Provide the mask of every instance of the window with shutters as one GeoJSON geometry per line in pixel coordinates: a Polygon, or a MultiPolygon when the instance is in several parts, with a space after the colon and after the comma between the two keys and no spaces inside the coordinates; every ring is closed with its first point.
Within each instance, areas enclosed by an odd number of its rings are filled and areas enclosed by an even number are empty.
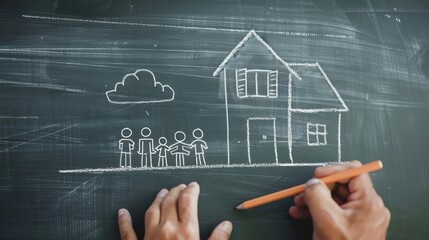
{"type": "Polygon", "coordinates": [[[241,69],[236,69],[236,89],[237,97],[242,98],[252,97],[271,98],[278,98],[278,70],[275,71],[254,69],[250,70],[246,68],[241,69]]]}

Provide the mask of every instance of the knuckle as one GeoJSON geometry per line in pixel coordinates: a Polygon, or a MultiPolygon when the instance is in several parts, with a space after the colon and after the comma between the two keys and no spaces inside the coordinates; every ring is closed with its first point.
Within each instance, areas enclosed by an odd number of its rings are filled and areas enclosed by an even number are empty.
{"type": "Polygon", "coordinates": [[[327,169],[329,168],[325,166],[326,167],[317,167],[314,171],[314,175],[319,176],[317,175],[323,174],[326,170],[327,169]]]}
{"type": "Polygon", "coordinates": [[[188,204],[191,204],[193,200],[193,195],[190,193],[182,193],[179,197],[179,201],[185,205],[186,207],[190,205],[188,204]]]}
{"type": "Polygon", "coordinates": [[[188,222],[186,223],[185,223],[182,229],[183,229],[183,231],[184,235],[189,237],[192,236],[196,235],[197,234],[196,229],[197,231],[197,227],[193,224],[194,223],[188,222]]]}
{"type": "Polygon", "coordinates": [[[165,211],[167,211],[175,206],[176,202],[175,203],[175,199],[174,199],[167,197],[163,202],[161,206],[161,210],[162,209],[165,211]]]}
{"type": "Polygon", "coordinates": [[[386,222],[389,223],[391,218],[391,214],[389,209],[385,207],[384,210],[385,214],[386,222]]]}
{"type": "Polygon", "coordinates": [[[374,203],[374,207],[377,209],[383,210],[383,212],[385,208],[384,203],[381,197],[377,195],[375,200],[374,203]]]}
{"type": "Polygon", "coordinates": [[[170,221],[165,221],[160,227],[160,231],[161,239],[171,239],[171,237],[176,231],[174,224],[170,221]]]}
{"type": "Polygon", "coordinates": [[[150,208],[146,211],[145,216],[145,220],[148,221],[152,220],[156,215],[157,214],[155,210],[155,209],[150,208]]]}

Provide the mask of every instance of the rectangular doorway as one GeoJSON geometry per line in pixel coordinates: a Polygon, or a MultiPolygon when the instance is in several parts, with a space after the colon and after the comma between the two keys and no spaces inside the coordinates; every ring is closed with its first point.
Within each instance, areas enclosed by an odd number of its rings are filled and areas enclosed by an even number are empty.
{"type": "Polygon", "coordinates": [[[247,140],[248,158],[249,164],[278,164],[277,144],[276,135],[276,123],[275,118],[249,118],[247,121],[247,140]]]}

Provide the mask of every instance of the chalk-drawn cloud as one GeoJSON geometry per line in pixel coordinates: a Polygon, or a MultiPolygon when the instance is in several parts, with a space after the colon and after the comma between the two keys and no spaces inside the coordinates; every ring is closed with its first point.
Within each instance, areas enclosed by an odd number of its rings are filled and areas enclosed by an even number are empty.
{"type": "Polygon", "coordinates": [[[174,90],[168,85],[164,85],[161,83],[156,81],[155,75],[149,70],[145,69],[139,69],[133,73],[127,74],[124,77],[121,82],[116,82],[114,89],[106,92],[106,96],[109,102],[115,104],[134,104],[155,103],[166,102],[174,100],[175,94],[174,90]]]}

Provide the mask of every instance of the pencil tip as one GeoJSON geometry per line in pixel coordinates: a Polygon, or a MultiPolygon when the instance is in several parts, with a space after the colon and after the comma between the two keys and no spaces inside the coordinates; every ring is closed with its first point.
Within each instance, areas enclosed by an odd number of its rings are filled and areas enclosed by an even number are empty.
{"type": "Polygon", "coordinates": [[[236,209],[241,210],[239,209],[244,209],[244,208],[243,204],[241,204],[237,206],[236,209]]]}

